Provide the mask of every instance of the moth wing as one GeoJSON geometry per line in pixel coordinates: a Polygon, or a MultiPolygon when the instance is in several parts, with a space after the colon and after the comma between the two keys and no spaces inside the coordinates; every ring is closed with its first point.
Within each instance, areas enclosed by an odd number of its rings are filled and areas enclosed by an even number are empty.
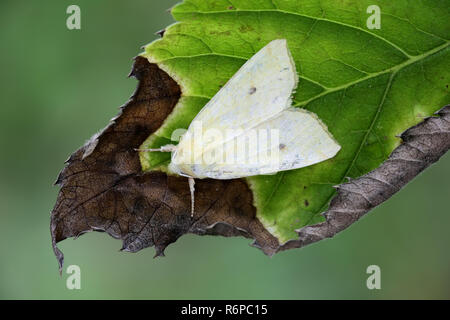
{"type": "Polygon", "coordinates": [[[278,115],[261,123],[250,130],[214,150],[215,154],[222,154],[222,162],[206,163],[201,163],[192,167],[194,174],[200,177],[207,177],[217,179],[230,179],[265,174],[275,173],[281,171],[296,169],[312,165],[334,157],[341,148],[323,123],[314,113],[299,108],[289,108],[278,115]],[[255,134],[257,139],[255,144],[255,134]]]}
{"type": "Polygon", "coordinates": [[[293,60],[287,46],[287,40],[279,39],[270,42],[247,61],[203,108],[193,121],[202,121],[204,128],[231,129],[247,129],[249,125],[257,124],[275,115],[291,106],[291,95],[297,84],[298,78],[293,60]]]}
{"type": "MultiPolygon", "coordinates": [[[[212,129],[222,132],[222,137],[230,139],[239,134],[240,130],[246,130],[270,118],[291,106],[291,97],[293,90],[297,87],[298,78],[293,60],[290,53],[285,39],[278,39],[270,42],[247,61],[201,110],[194,119],[188,129],[188,134],[182,137],[178,148],[189,150],[188,146],[192,145],[193,133],[193,123],[201,123],[203,132],[212,129]],[[225,131],[235,133],[227,136],[225,131]]],[[[207,146],[201,147],[210,149],[222,144],[226,141],[220,139],[211,143],[207,146]]],[[[186,151],[184,157],[193,157],[186,151]]]]}

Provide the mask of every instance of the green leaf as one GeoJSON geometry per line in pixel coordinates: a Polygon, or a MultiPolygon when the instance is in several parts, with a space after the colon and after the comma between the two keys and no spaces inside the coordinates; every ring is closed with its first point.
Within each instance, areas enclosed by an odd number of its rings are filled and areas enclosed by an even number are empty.
{"type": "MultiPolygon", "coordinates": [[[[450,81],[450,48],[450,14],[448,2],[439,0],[420,1],[302,0],[187,0],[173,8],[171,13],[178,22],[167,28],[163,38],[148,45],[142,55],[168,73],[182,88],[182,96],[174,110],[160,129],[148,138],[142,147],[158,147],[169,142],[173,131],[179,128],[187,128],[192,119],[239,68],[243,63],[273,39],[286,38],[301,78],[294,99],[294,105],[317,113],[343,148],[335,158],[310,167],[280,173],[270,176],[259,176],[246,178],[252,190],[259,220],[281,243],[297,237],[294,229],[324,221],[320,213],[326,209],[335,192],[332,186],[342,183],[347,177],[356,178],[378,167],[402,141],[397,136],[450,102],[448,85],[450,81]],[[378,5],[381,10],[381,29],[369,30],[365,24],[371,14],[366,12],[369,5],[378,5]]],[[[164,169],[170,160],[170,154],[148,153],[140,155],[144,171],[164,169]]]]}

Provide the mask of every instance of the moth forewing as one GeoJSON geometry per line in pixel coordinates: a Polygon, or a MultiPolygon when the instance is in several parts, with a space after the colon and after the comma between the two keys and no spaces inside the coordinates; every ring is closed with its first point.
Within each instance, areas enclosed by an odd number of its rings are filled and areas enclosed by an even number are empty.
{"type": "Polygon", "coordinates": [[[194,209],[194,178],[232,179],[295,169],[311,165],[328,159],[335,156],[340,147],[317,116],[305,110],[291,107],[291,96],[297,85],[298,77],[293,59],[287,46],[287,40],[279,39],[270,42],[247,61],[202,109],[194,119],[176,147],[162,147],[153,151],[173,151],[169,171],[179,175],[188,177],[192,200],[192,213],[194,209]]]}
{"type": "MultiPolygon", "coordinates": [[[[297,84],[298,78],[293,60],[288,49],[286,39],[274,40],[260,50],[244,64],[201,110],[191,123],[200,122],[204,130],[213,129],[222,131],[222,137],[226,137],[225,131],[230,130],[236,132],[227,138],[231,139],[238,134],[239,130],[247,130],[253,126],[270,118],[291,106],[291,95],[297,84]]],[[[217,146],[227,141],[216,141],[217,146]]],[[[190,135],[188,139],[192,139],[195,135],[190,135]]],[[[192,123],[188,130],[193,130],[192,123]]],[[[214,148],[214,144],[207,147],[214,148]]]]}

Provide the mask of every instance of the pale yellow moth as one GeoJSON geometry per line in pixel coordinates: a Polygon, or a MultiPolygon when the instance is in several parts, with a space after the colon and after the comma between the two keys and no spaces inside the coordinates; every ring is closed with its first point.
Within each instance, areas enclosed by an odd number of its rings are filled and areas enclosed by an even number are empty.
{"type": "Polygon", "coordinates": [[[153,151],[172,152],[169,172],[178,175],[188,177],[191,194],[191,215],[194,211],[194,178],[232,179],[295,169],[315,164],[334,157],[341,148],[318,117],[314,113],[291,106],[291,97],[298,81],[295,65],[285,39],[278,39],[270,42],[246,62],[203,108],[194,119],[177,145],[167,145],[157,149],[137,149],[142,152],[153,151]]]}

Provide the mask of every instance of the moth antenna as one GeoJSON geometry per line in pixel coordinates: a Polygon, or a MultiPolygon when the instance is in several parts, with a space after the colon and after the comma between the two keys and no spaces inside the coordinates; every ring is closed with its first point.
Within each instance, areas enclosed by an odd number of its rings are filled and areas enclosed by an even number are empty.
{"type": "Polygon", "coordinates": [[[144,149],[136,148],[133,150],[140,152],[173,152],[176,150],[176,146],[175,145],[167,144],[169,145],[165,145],[159,148],[154,149],[152,148],[148,149],[144,149]]]}
{"type": "Polygon", "coordinates": [[[195,202],[194,198],[195,186],[195,182],[194,178],[190,177],[188,179],[190,192],[191,196],[191,217],[193,217],[194,213],[194,200],[195,202]]]}
{"type": "Polygon", "coordinates": [[[162,148],[154,149],[143,149],[135,148],[134,150],[138,152],[164,152],[160,149],[162,148]]]}

